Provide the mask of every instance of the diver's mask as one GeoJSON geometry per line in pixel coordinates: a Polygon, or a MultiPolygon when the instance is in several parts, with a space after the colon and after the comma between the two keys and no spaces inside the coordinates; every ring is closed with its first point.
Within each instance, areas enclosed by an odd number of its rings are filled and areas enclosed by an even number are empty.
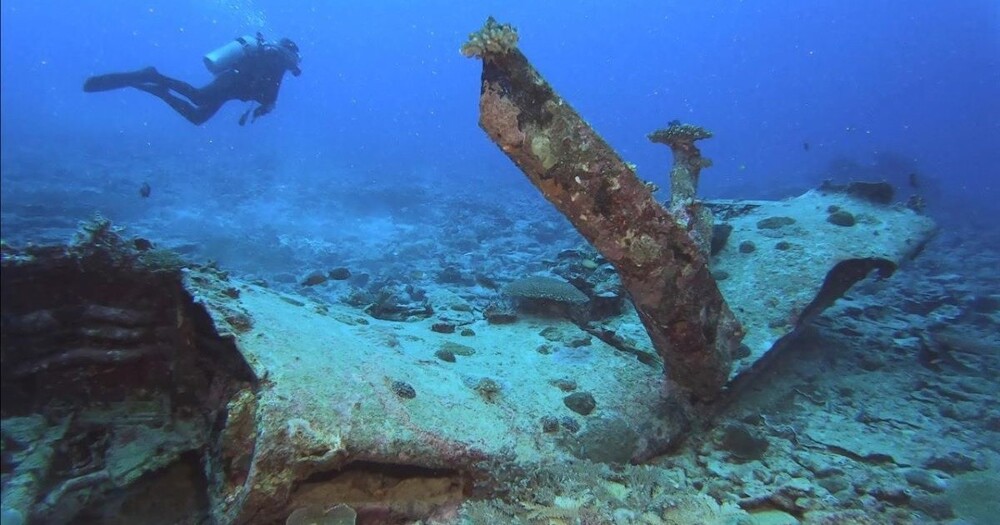
{"type": "Polygon", "coordinates": [[[298,76],[302,73],[299,65],[301,61],[301,57],[298,46],[290,39],[286,38],[283,38],[279,41],[278,46],[287,56],[289,66],[288,68],[294,76],[298,76]]]}

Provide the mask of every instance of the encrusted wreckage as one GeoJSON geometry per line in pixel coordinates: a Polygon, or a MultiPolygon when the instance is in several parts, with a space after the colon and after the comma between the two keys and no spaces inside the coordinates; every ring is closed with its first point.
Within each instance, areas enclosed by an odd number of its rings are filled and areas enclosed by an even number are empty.
{"type": "Polygon", "coordinates": [[[670,173],[671,199],[666,208],[657,202],[648,186],[539,74],[519,50],[516,29],[491,19],[461,48],[464,55],[482,59],[479,125],[542,193],[616,269],[655,348],[663,360],[668,378],[688,392],[692,402],[709,403],[723,394],[723,388],[794,331],[809,316],[818,314],[851,286],[877,268],[882,275],[890,275],[898,263],[915,255],[934,232],[934,222],[907,209],[887,208],[885,200],[863,199],[853,190],[812,192],[788,202],[701,202],[696,194],[701,169],[712,165],[694,143],[712,136],[706,129],[676,121],[649,135],[650,141],[670,146],[674,159],[670,173]],[[768,228],[755,228],[747,221],[768,221],[783,213],[803,218],[777,222],[789,227],[764,232],[773,237],[789,237],[776,244],[777,250],[762,251],[753,256],[722,258],[729,237],[755,236],[768,228]],[[851,208],[864,214],[876,231],[860,227],[850,232],[835,226],[855,226],[851,208]],[[760,311],[774,307],[790,313],[784,323],[761,318],[760,311]],[[735,274],[722,268],[739,269],[739,278],[720,286],[712,272],[728,277],[735,274]],[[826,222],[816,209],[831,210],[826,222]],[[716,225],[713,207],[725,218],[716,225]],[[810,249],[802,243],[824,245],[823,250],[810,249]],[[867,234],[888,234],[873,242],[867,234]],[[742,315],[735,316],[731,304],[737,304],[742,315]],[[749,333],[751,345],[739,344],[749,333]],[[796,274],[796,280],[785,279],[786,272],[796,274]],[[849,225],[838,218],[851,216],[849,225]],[[771,302],[759,305],[762,295],[771,302]]]}
{"type": "MultiPolygon", "coordinates": [[[[729,377],[733,356],[744,333],[712,278],[705,253],[683,225],[655,200],[651,190],[600,136],[549,85],[518,50],[513,28],[490,19],[479,33],[472,34],[462,53],[480,57],[483,65],[480,104],[480,126],[592,245],[616,268],[657,351],[662,355],[668,376],[699,401],[712,401],[719,393],[729,377]]],[[[692,161],[683,167],[694,179],[702,165],[692,154],[692,161]]]]}
{"type": "Polygon", "coordinates": [[[3,244],[2,278],[2,508],[4,523],[100,522],[114,524],[158,522],[272,523],[413,521],[447,515],[467,499],[501,496],[550,464],[643,462],[675,445],[710,410],[692,411],[691,399],[717,407],[805,322],[874,269],[886,275],[920,250],[935,228],[931,220],[881,199],[859,198],[858,188],[825,188],[785,201],[699,202],[694,194],[700,169],[708,165],[693,144],[708,132],[678,123],[652,135],[675,150],[670,211],[656,202],[648,185],[559,97],[517,49],[514,29],[491,21],[462,50],[483,59],[481,126],[619,272],[662,363],[644,341],[638,351],[621,351],[604,329],[555,320],[541,333],[483,319],[472,324],[475,336],[459,344],[422,317],[403,324],[343,305],[323,304],[236,279],[215,267],[190,265],[140,239],[127,241],[104,219],[88,224],[78,242],[69,246],[15,249],[3,244]],[[539,338],[587,347],[551,351],[539,338]],[[565,359],[588,358],[567,377],[565,359]]]}

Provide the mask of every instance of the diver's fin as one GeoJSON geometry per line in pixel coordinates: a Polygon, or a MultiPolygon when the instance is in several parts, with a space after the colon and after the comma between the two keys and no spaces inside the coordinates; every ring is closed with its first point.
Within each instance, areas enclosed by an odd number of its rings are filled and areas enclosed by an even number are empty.
{"type": "Polygon", "coordinates": [[[116,73],[94,76],[87,79],[83,86],[83,91],[88,92],[96,92],[105,91],[123,88],[145,83],[156,82],[160,77],[160,73],[153,67],[148,67],[137,71],[122,73],[116,73]]]}

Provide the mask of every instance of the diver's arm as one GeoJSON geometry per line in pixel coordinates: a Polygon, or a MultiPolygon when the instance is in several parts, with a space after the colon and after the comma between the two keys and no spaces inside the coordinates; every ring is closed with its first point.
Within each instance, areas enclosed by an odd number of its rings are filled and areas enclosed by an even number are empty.
{"type": "Polygon", "coordinates": [[[256,107],[253,111],[251,122],[255,121],[259,117],[263,116],[271,112],[275,106],[273,102],[269,104],[263,104],[256,107]]]}
{"type": "Polygon", "coordinates": [[[275,48],[271,47],[264,50],[265,55],[262,59],[266,73],[264,73],[260,83],[258,97],[255,99],[261,104],[253,111],[253,117],[256,118],[268,114],[274,109],[283,78],[286,70],[283,63],[284,58],[275,48]]]}
{"type": "Polygon", "coordinates": [[[270,113],[275,107],[277,98],[281,83],[280,75],[275,81],[267,82],[263,88],[257,101],[261,104],[253,110],[253,119],[270,113]]]}

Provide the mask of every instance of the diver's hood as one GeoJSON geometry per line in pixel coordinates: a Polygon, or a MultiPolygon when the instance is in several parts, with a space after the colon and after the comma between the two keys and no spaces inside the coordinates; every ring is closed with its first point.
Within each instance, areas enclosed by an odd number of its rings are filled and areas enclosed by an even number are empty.
{"type": "Polygon", "coordinates": [[[291,39],[283,38],[278,42],[278,48],[284,52],[288,64],[288,68],[294,76],[298,76],[302,73],[299,65],[301,62],[301,57],[298,46],[291,39]]]}

